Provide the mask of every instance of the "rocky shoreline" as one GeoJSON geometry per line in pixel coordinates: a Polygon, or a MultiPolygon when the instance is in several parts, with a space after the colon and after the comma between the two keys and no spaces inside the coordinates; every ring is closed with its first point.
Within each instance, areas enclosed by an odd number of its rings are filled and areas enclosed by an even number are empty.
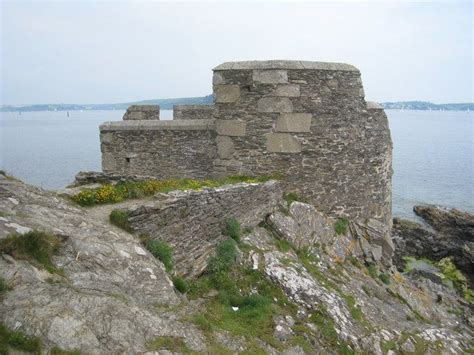
{"type": "Polygon", "coordinates": [[[280,194],[277,182],[243,183],[188,192],[158,194],[121,203],[86,208],[76,205],[66,195],[45,191],[0,174],[0,249],[0,277],[5,286],[0,293],[0,349],[7,353],[16,351],[18,344],[8,342],[12,333],[37,342],[33,353],[69,354],[136,353],[149,354],[192,353],[231,354],[243,353],[294,354],[330,353],[335,354],[461,354],[471,351],[474,321],[472,303],[440,276],[436,280],[436,271],[423,272],[419,266],[407,270],[406,256],[433,259],[434,264],[449,256],[466,277],[472,265],[472,215],[433,207],[419,207],[415,210],[430,222],[434,232],[414,223],[395,219],[391,239],[384,239],[383,228],[374,221],[338,220],[320,213],[312,206],[280,194]],[[170,247],[180,253],[170,271],[138,232],[127,232],[110,223],[107,214],[116,209],[130,212],[123,215],[132,220],[188,201],[187,211],[176,217],[182,219],[182,228],[192,228],[206,199],[213,199],[216,208],[206,210],[209,220],[224,228],[206,230],[210,250],[207,269],[200,275],[182,278],[183,265],[193,264],[195,246],[175,246],[173,236],[184,232],[167,228],[162,222],[147,227],[156,229],[156,236],[168,234],[170,247]],[[38,232],[55,237],[59,244],[52,255],[50,268],[12,249],[5,248],[5,239],[38,232]],[[272,191],[272,202],[245,202],[249,218],[240,217],[238,199],[247,192],[257,197],[259,189],[272,191]],[[228,228],[230,215],[235,215],[238,227],[228,228]]]}

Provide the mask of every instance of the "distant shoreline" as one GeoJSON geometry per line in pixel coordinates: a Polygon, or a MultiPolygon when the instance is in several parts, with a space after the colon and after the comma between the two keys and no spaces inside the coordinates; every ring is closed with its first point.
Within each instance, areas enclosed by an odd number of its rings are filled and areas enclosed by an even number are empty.
{"type": "MultiPolygon", "coordinates": [[[[201,97],[179,98],[147,100],[134,102],[110,104],[45,104],[23,105],[4,105],[0,108],[0,112],[25,112],[48,111],[75,111],[79,110],[86,111],[109,110],[125,110],[131,105],[149,105],[158,104],[162,110],[173,110],[173,105],[182,104],[192,104],[209,105],[213,103],[212,95],[201,97]]],[[[435,104],[430,102],[420,101],[403,101],[399,102],[384,102],[380,104],[386,109],[401,110],[434,111],[474,111],[474,103],[457,103],[435,104]]]]}

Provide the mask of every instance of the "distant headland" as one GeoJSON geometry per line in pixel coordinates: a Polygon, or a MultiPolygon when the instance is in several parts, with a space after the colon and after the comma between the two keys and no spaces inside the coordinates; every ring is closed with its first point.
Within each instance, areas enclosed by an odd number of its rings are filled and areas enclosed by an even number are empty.
{"type": "MultiPolygon", "coordinates": [[[[1,105],[0,112],[17,112],[40,111],[62,111],[85,110],[125,110],[132,105],[159,105],[162,110],[172,110],[174,105],[190,105],[197,104],[201,105],[212,104],[212,94],[202,97],[173,98],[165,99],[155,99],[132,102],[105,104],[42,104],[20,105],[1,105]]],[[[449,111],[474,111],[474,103],[454,103],[436,104],[425,101],[399,101],[397,102],[385,102],[381,103],[384,109],[405,110],[449,111]]]]}

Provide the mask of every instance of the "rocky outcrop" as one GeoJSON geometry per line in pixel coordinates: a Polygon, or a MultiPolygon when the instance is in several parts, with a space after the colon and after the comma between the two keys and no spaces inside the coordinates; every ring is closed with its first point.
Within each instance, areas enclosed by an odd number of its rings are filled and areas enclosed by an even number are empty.
{"type": "Polygon", "coordinates": [[[445,209],[440,207],[428,206],[416,206],[414,209],[417,214],[428,222],[434,229],[429,229],[421,224],[396,218],[394,220],[392,233],[394,242],[396,247],[395,251],[394,260],[395,265],[401,270],[405,267],[404,256],[424,257],[436,261],[446,257],[452,257],[456,266],[468,276],[473,287],[474,283],[474,216],[454,209],[445,209]]]}
{"type": "MultiPolygon", "coordinates": [[[[320,213],[312,206],[298,202],[278,206],[280,192],[277,183],[237,185],[192,192],[178,192],[146,199],[127,201],[120,206],[131,211],[153,206],[159,211],[150,220],[173,219],[173,224],[183,227],[180,233],[185,240],[193,237],[187,230],[199,233],[199,228],[210,228],[214,221],[203,217],[222,209],[223,216],[233,215],[246,225],[255,227],[245,229],[229,276],[218,281],[236,290],[237,303],[241,295],[246,301],[237,305],[222,303],[226,290],[204,289],[201,294],[194,289],[188,296],[176,294],[163,265],[142,247],[137,234],[129,234],[108,223],[106,213],[116,206],[110,205],[92,208],[78,208],[60,195],[32,187],[0,174],[0,241],[13,233],[41,230],[57,236],[61,244],[52,260],[55,269],[48,271],[12,253],[0,255],[0,275],[9,289],[0,290],[0,324],[41,338],[46,354],[55,346],[67,351],[77,350],[87,354],[132,353],[162,354],[191,352],[216,354],[241,352],[279,354],[350,353],[386,354],[390,353],[463,354],[469,348],[474,320],[471,308],[455,291],[420,274],[402,274],[379,263],[368,268],[363,264],[368,258],[352,229],[360,229],[357,235],[366,240],[369,247],[381,247],[384,256],[384,242],[379,241],[384,229],[369,221],[351,222],[344,233],[335,233],[334,220],[320,213]],[[177,208],[186,202],[190,208],[189,219],[177,208]],[[272,296],[263,301],[258,297],[264,288],[272,296]],[[254,328],[242,331],[242,325],[250,319],[254,328]],[[263,336],[253,336],[258,327],[266,328],[263,336]],[[247,283],[239,284],[241,275],[245,275],[247,283]],[[168,210],[159,204],[168,199],[168,210]],[[259,220],[266,223],[254,226],[259,220]]],[[[208,285],[210,275],[204,275],[201,282],[194,285],[208,285]]],[[[195,261],[193,250],[188,250],[188,264],[195,261]]]]}
{"type": "Polygon", "coordinates": [[[324,215],[309,204],[294,201],[285,211],[277,212],[268,217],[267,222],[270,228],[281,238],[286,240],[296,247],[301,248],[317,245],[325,249],[327,253],[333,257],[334,261],[344,261],[348,256],[363,257],[367,263],[375,263],[390,267],[394,248],[388,226],[374,219],[369,219],[365,221],[353,221],[339,220],[348,225],[340,235],[336,233],[335,226],[338,220],[324,215]]]}
{"type": "Polygon", "coordinates": [[[48,349],[56,346],[69,351],[76,349],[89,354],[118,353],[136,353],[146,351],[147,343],[159,336],[175,336],[184,338],[189,347],[199,351],[204,349],[202,334],[191,324],[185,326],[178,321],[165,318],[155,311],[155,306],[159,304],[165,307],[176,306],[180,301],[162,264],[144,249],[135,237],[99,220],[92,220],[86,210],[74,206],[66,200],[53,193],[29,186],[0,174],[0,240],[13,233],[24,233],[34,229],[62,236],[63,241],[57,255],[53,259],[53,264],[61,272],[51,273],[22,260],[17,260],[6,254],[0,256],[0,275],[11,289],[0,297],[0,321],[10,328],[22,331],[29,335],[40,336],[48,349]]]}

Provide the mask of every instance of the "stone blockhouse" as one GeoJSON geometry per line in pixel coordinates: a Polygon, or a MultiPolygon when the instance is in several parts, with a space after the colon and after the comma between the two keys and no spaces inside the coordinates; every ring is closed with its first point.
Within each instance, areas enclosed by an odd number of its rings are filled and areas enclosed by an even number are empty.
{"type": "MultiPolygon", "coordinates": [[[[360,70],[348,64],[296,61],[251,61],[225,63],[214,68],[213,83],[214,106],[179,105],[175,108],[174,121],[158,121],[156,116],[133,121],[107,122],[100,126],[103,172],[115,174],[153,176],[159,178],[211,178],[239,174],[255,176],[272,175],[280,177],[286,191],[294,191],[322,212],[357,219],[375,218],[391,224],[391,203],[392,145],[387,118],[382,107],[375,103],[365,102],[360,70]]],[[[130,115],[129,109],[124,118],[130,115]]]]}

